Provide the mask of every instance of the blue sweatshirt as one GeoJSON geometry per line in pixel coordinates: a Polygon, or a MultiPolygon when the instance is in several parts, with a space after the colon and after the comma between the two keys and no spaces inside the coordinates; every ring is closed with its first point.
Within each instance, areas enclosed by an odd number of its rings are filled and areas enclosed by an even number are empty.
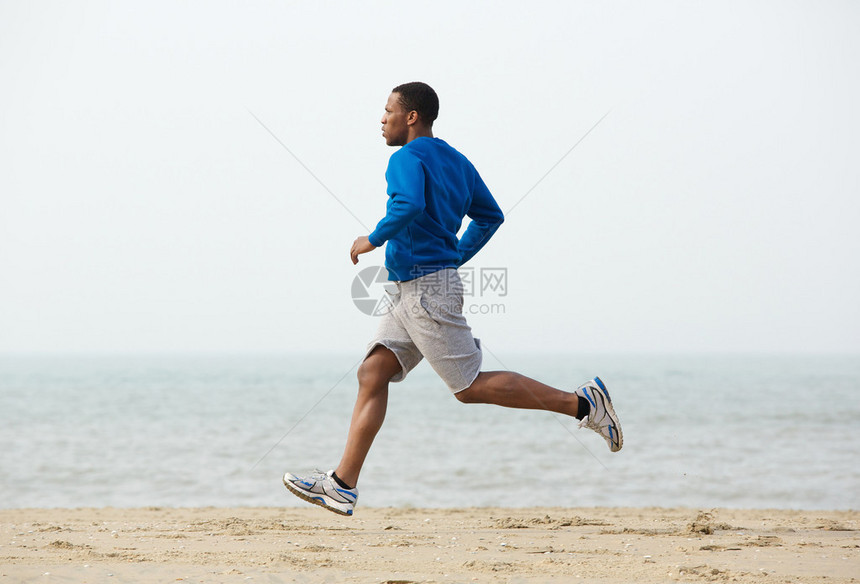
{"type": "Polygon", "coordinates": [[[446,268],[458,268],[474,256],[487,242],[504,220],[503,213],[474,167],[466,157],[439,138],[421,137],[411,141],[391,155],[386,173],[388,199],[386,214],[369,236],[370,243],[378,248],[386,242],[385,263],[391,281],[405,281],[446,268]],[[458,242],[457,234],[466,215],[472,220],[462,238],[458,242]]]}

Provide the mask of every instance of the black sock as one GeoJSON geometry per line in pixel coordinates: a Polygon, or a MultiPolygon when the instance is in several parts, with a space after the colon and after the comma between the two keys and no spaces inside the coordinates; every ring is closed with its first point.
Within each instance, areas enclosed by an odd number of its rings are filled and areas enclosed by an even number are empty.
{"type": "Polygon", "coordinates": [[[350,490],[354,488],[354,487],[349,486],[345,483],[337,476],[335,472],[332,472],[331,478],[342,488],[350,490]]]}
{"type": "Polygon", "coordinates": [[[581,396],[577,396],[578,398],[578,411],[575,419],[581,420],[588,416],[590,412],[591,408],[590,404],[588,400],[581,396]]]}

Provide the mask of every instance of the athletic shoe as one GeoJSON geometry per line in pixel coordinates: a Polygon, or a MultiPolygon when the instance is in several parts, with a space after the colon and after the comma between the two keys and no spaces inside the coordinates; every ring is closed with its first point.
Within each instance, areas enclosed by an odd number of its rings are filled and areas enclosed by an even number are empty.
{"type": "Polygon", "coordinates": [[[611,451],[616,452],[622,448],[623,442],[623,435],[607,389],[598,376],[576,390],[576,394],[588,400],[590,407],[589,415],[580,422],[579,427],[591,429],[601,435],[606,441],[611,451]]]}
{"type": "Polygon", "coordinates": [[[298,477],[288,472],[283,476],[283,481],[288,490],[297,496],[309,502],[323,507],[333,512],[343,515],[352,516],[359,495],[357,488],[349,489],[342,488],[332,477],[334,469],[325,473],[317,471],[308,478],[298,477]]]}

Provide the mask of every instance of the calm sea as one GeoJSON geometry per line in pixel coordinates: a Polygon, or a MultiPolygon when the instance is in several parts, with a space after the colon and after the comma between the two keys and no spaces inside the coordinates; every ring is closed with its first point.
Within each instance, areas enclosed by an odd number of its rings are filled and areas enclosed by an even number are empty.
{"type": "MultiPolygon", "coordinates": [[[[613,455],[595,433],[578,429],[576,421],[546,413],[458,403],[424,363],[403,383],[392,385],[388,414],[362,475],[360,505],[372,506],[456,507],[469,506],[669,506],[759,508],[860,509],[860,356],[767,356],[759,355],[641,356],[580,355],[534,356],[500,355],[502,362],[487,356],[484,369],[510,368],[558,386],[571,388],[598,374],[609,387],[625,433],[624,450],[613,455]]],[[[303,506],[281,484],[282,473],[332,468],[340,458],[355,394],[357,355],[165,356],[0,356],[0,507],[158,506],[303,506]]]]}

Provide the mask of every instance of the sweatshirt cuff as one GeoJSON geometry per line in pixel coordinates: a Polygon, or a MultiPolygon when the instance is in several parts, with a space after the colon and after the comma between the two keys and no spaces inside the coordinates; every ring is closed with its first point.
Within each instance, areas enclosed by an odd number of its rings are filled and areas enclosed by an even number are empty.
{"type": "Polygon", "coordinates": [[[384,244],[384,240],[380,241],[378,236],[375,231],[369,235],[368,238],[369,243],[375,247],[379,248],[380,247],[384,244]]]}

